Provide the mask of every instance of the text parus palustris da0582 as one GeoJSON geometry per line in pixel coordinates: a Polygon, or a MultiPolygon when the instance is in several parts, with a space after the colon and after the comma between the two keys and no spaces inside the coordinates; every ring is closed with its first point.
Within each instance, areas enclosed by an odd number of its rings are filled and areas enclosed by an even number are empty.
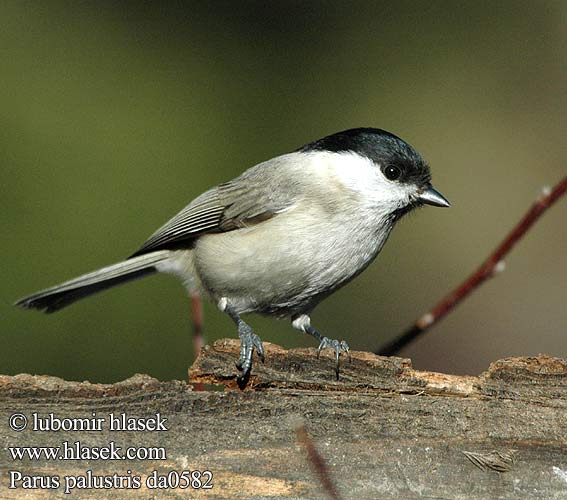
{"type": "Polygon", "coordinates": [[[240,382],[249,376],[254,350],[264,359],[262,341],[240,317],[246,313],[258,313],[291,319],[293,327],[314,336],[319,341],[319,350],[329,347],[335,350],[337,378],[340,353],[350,350],[346,342],[329,339],[310,325],[310,314],[319,302],[362,272],[379,253],[396,222],[409,211],[424,204],[447,208],[451,204],[431,186],[429,167],[416,150],[400,138],[383,130],[371,128],[356,128],[333,134],[250,168],[234,180],[218,185],[199,196],[158,230],[128,259],[34,294],[17,302],[18,306],[54,312],[82,298],[119,284],[157,272],[169,273],[178,276],[191,293],[202,293],[214,301],[236,324],[241,342],[241,354],[237,364],[240,382]]]}

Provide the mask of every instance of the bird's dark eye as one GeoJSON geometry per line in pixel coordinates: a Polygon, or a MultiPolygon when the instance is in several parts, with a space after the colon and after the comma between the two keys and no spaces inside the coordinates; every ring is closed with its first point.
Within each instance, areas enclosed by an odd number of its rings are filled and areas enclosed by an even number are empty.
{"type": "Polygon", "coordinates": [[[383,168],[383,172],[386,178],[389,180],[393,181],[398,179],[401,175],[401,170],[398,166],[389,165],[383,168]]]}

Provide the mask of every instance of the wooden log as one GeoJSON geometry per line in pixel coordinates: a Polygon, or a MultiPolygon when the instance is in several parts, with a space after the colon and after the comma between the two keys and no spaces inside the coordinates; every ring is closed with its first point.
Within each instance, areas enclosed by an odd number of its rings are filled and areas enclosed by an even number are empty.
{"type": "MultiPolygon", "coordinates": [[[[567,361],[547,356],[500,359],[479,377],[450,375],[414,370],[408,359],[380,357],[369,353],[353,352],[351,362],[342,359],[340,381],[335,381],[333,356],[324,352],[318,360],[315,349],[285,349],[265,342],[266,363],[256,360],[248,387],[241,392],[235,382],[239,343],[235,340],[222,340],[205,348],[190,370],[190,381],[207,384],[207,391],[195,392],[190,383],[179,381],[161,382],[142,374],[112,385],[69,382],[53,377],[24,375],[0,376],[0,435],[3,445],[0,463],[0,498],[113,498],[308,498],[328,498],[302,444],[297,438],[297,427],[304,426],[325,461],[341,499],[399,499],[428,498],[459,499],[532,498],[567,499],[567,361]],[[96,459],[94,454],[112,446],[119,447],[116,458],[130,448],[143,455],[165,453],[157,459],[96,459]],[[211,471],[213,489],[180,488],[193,477],[184,471],[211,471]],[[96,423],[98,417],[100,430],[33,431],[34,424],[69,427],[96,423]],[[138,418],[136,431],[110,430],[111,418],[138,418]],[[84,460],[47,459],[40,447],[54,447],[57,457],[80,449],[84,460]],[[32,447],[42,458],[14,458],[14,454],[29,453],[22,447],[32,447]],[[140,430],[141,423],[159,430],[140,430]],[[168,484],[177,488],[151,488],[168,484]]],[[[208,481],[208,475],[200,474],[201,486],[208,481]]]]}

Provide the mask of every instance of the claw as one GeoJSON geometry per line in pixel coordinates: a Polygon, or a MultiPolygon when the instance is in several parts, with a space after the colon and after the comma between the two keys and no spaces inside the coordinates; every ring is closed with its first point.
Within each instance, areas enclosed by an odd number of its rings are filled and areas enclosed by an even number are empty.
{"type": "Polygon", "coordinates": [[[243,381],[249,374],[252,367],[254,350],[256,350],[263,363],[265,359],[263,346],[262,342],[258,335],[256,335],[248,324],[241,322],[238,326],[238,331],[241,342],[241,347],[240,356],[236,364],[237,369],[241,372],[238,376],[238,381],[243,381]]]}
{"type": "Polygon", "coordinates": [[[230,302],[227,297],[221,297],[217,305],[221,311],[227,313],[237,326],[241,344],[240,355],[238,360],[235,364],[240,373],[237,378],[237,382],[241,389],[244,389],[248,382],[253,362],[253,358],[254,350],[256,350],[262,362],[264,362],[265,358],[263,346],[261,339],[256,335],[250,326],[241,319],[238,313],[230,302]]]}
{"type": "Polygon", "coordinates": [[[339,360],[341,352],[346,352],[349,362],[351,361],[350,350],[348,344],[344,341],[339,341],[323,337],[319,345],[317,353],[317,357],[320,358],[320,353],[322,349],[330,347],[330,348],[334,349],[335,353],[336,364],[335,369],[336,379],[339,380],[339,371],[340,365],[339,360]]]}
{"type": "Polygon", "coordinates": [[[241,346],[240,355],[238,360],[235,364],[238,369],[241,370],[246,358],[246,346],[245,342],[241,339],[241,346]]]}
{"type": "Polygon", "coordinates": [[[263,345],[260,338],[256,335],[257,343],[254,344],[256,348],[258,355],[263,364],[265,361],[265,356],[264,352],[263,345]]]}

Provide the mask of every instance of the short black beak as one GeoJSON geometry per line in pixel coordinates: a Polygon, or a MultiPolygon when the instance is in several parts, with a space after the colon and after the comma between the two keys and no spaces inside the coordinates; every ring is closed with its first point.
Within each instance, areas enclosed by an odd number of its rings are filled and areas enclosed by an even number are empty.
{"type": "Polygon", "coordinates": [[[433,188],[432,186],[428,186],[424,191],[417,195],[417,199],[423,203],[426,204],[439,207],[450,207],[451,205],[449,201],[440,193],[433,188]]]}

